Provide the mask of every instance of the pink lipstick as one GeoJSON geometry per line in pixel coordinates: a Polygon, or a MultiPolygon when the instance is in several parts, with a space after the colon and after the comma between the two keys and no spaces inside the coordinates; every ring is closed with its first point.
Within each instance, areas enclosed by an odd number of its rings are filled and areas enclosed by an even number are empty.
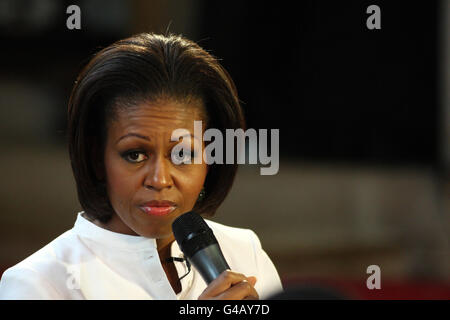
{"type": "Polygon", "coordinates": [[[166,215],[172,212],[176,208],[176,204],[173,202],[165,200],[160,201],[156,200],[152,200],[152,201],[144,203],[145,204],[140,205],[141,210],[142,210],[146,213],[152,215],[161,216],[166,215]]]}

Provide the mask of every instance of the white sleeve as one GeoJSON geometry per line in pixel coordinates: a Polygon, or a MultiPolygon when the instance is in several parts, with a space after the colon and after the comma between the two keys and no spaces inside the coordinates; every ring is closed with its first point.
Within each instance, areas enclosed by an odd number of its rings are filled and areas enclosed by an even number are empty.
{"type": "Polygon", "coordinates": [[[282,291],[283,290],[281,281],[277,271],[273,263],[267,254],[262,248],[260,241],[257,235],[252,231],[251,232],[252,241],[253,247],[253,251],[255,255],[255,261],[256,267],[258,271],[257,280],[255,287],[261,299],[266,299],[273,295],[282,291]]]}
{"type": "Polygon", "coordinates": [[[13,267],[6,270],[1,277],[0,286],[0,300],[39,300],[62,299],[62,297],[50,283],[35,271],[31,269],[22,267],[13,267]]]}

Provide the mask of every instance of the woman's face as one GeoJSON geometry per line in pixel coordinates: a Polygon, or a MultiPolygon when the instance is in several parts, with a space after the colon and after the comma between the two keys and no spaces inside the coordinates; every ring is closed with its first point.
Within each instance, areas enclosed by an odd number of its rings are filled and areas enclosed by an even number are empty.
{"type": "Polygon", "coordinates": [[[174,164],[171,159],[172,148],[180,142],[171,140],[172,131],[181,128],[187,129],[192,135],[190,143],[184,138],[181,143],[191,149],[197,158],[202,156],[204,146],[202,137],[194,137],[194,120],[203,120],[203,105],[199,102],[184,103],[167,100],[163,102],[139,104],[137,110],[119,112],[118,119],[111,122],[109,126],[104,156],[107,189],[110,201],[115,212],[112,219],[106,226],[112,231],[151,238],[173,240],[171,225],[174,219],[193,208],[204,183],[207,173],[207,166],[203,160],[201,164],[195,164],[192,157],[192,164],[174,164]],[[152,208],[148,214],[141,206],[151,201],[168,201],[173,203],[174,209],[169,214],[165,208],[152,208]],[[202,150],[194,150],[194,139],[198,139],[197,146],[202,146],[202,150]]]}

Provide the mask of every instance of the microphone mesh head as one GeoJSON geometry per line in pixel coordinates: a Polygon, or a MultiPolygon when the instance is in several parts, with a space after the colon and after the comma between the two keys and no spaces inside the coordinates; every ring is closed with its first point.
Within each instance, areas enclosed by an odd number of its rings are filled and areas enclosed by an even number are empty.
{"type": "Polygon", "coordinates": [[[174,234],[174,236],[178,243],[183,241],[188,238],[189,235],[193,233],[197,234],[201,233],[210,229],[202,217],[193,211],[191,211],[182,215],[175,219],[172,225],[172,229],[174,234]]]}

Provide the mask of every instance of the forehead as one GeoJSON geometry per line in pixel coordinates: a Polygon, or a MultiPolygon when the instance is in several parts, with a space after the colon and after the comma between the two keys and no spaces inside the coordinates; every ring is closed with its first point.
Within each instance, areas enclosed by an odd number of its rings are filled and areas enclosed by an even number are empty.
{"type": "Polygon", "coordinates": [[[136,131],[141,133],[158,135],[163,134],[171,134],[172,131],[179,128],[184,128],[189,130],[193,130],[195,120],[205,121],[205,110],[202,102],[200,100],[187,102],[163,101],[150,103],[146,102],[141,103],[134,107],[118,111],[116,119],[112,121],[109,127],[109,133],[112,137],[136,131]]]}

